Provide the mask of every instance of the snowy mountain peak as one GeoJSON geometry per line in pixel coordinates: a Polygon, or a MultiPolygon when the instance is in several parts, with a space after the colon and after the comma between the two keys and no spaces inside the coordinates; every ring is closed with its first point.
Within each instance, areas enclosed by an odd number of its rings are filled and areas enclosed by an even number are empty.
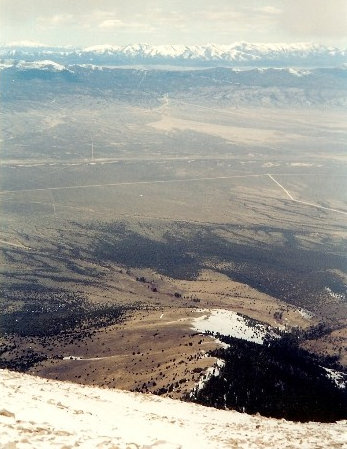
{"type": "Polygon", "coordinates": [[[112,45],[107,44],[103,45],[96,45],[88,47],[83,49],[83,52],[88,53],[97,53],[101,54],[106,53],[111,53],[119,50],[121,47],[114,46],[112,45]]]}
{"type": "Polygon", "coordinates": [[[312,43],[257,43],[239,42],[222,45],[211,43],[204,45],[153,45],[146,43],[140,43],[122,46],[116,45],[96,45],[81,49],[76,49],[65,47],[57,48],[45,46],[41,44],[26,42],[18,42],[0,46],[0,57],[30,60],[50,59],[56,62],[67,63],[88,63],[113,65],[134,63],[163,64],[230,65],[291,66],[309,65],[334,66],[347,62],[347,51],[340,49],[312,43]]]}

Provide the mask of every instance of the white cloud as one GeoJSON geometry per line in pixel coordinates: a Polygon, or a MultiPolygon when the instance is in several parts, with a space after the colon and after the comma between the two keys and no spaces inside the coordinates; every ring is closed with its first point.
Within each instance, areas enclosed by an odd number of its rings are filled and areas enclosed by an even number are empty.
{"type": "Polygon", "coordinates": [[[213,25],[217,26],[221,23],[229,23],[239,19],[243,18],[243,13],[239,11],[231,10],[226,10],[218,11],[214,10],[204,11],[196,14],[196,17],[198,17],[202,20],[207,20],[207,25],[212,23],[213,25]]]}
{"type": "Polygon", "coordinates": [[[23,40],[19,41],[14,41],[6,43],[7,46],[12,47],[47,47],[48,45],[49,44],[44,44],[40,42],[36,41],[26,40],[23,40]]]}
{"type": "Polygon", "coordinates": [[[347,30],[347,0],[285,0],[281,22],[285,30],[292,36],[300,36],[304,38],[346,38],[347,30]]]}
{"type": "Polygon", "coordinates": [[[266,40],[267,36],[275,27],[278,20],[278,16],[281,12],[280,9],[268,5],[262,6],[258,3],[257,6],[244,4],[237,6],[218,9],[210,7],[203,11],[197,12],[195,16],[200,22],[204,29],[219,35],[219,39],[225,39],[225,44],[233,40],[266,40]],[[250,39],[248,36],[257,36],[250,39]]]}
{"type": "Polygon", "coordinates": [[[54,28],[74,24],[74,16],[71,14],[55,14],[57,15],[49,16],[41,16],[37,17],[36,22],[38,26],[44,29],[47,28],[54,28]]]}
{"type": "Polygon", "coordinates": [[[281,13],[281,9],[278,9],[280,8],[268,5],[267,6],[259,7],[254,10],[264,14],[273,15],[277,15],[281,13]]]}
{"type": "Polygon", "coordinates": [[[99,28],[112,28],[122,26],[124,25],[123,22],[118,19],[109,19],[102,21],[99,25],[98,24],[99,28]]]}
{"type": "Polygon", "coordinates": [[[189,43],[198,43],[215,42],[220,44],[243,40],[254,42],[269,42],[310,40],[336,43],[346,41],[347,17],[347,0],[213,0],[148,0],[0,0],[0,11],[3,39],[10,40],[37,40],[59,44],[75,44],[85,46],[109,41],[111,36],[118,43],[124,44],[138,42],[144,39],[152,44],[189,43]]]}
{"type": "Polygon", "coordinates": [[[98,28],[104,31],[120,30],[127,31],[132,31],[136,30],[138,32],[150,32],[155,29],[150,24],[137,21],[124,21],[117,18],[108,18],[103,20],[98,24],[98,28]]]}

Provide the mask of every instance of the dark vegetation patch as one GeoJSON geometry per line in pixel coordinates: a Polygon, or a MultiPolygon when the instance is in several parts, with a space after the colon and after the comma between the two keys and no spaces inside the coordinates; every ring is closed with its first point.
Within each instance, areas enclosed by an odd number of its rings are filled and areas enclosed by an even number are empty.
{"type": "Polygon", "coordinates": [[[136,305],[127,306],[123,305],[99,305],[74,302],[76,303],[60,303],[55,306],[51,304],[42,305],[31,303],[26,303],[21,310],[0,315],[0,332],[3,342],[0,346],[0,368],[12,369],[18,371],[25,371],[40,362],[49,358],[62,358],[61,352],[66,345],[74,344],[92,337],[98,330],[122,321],[127,311],[137,309],[136,305]]]}
{"type": "MultiPolygon", "coordinates": [[[[311,304],[315,307],[320,299],[324,300],[325,290],[328,286],[338,293],[346,292],[346,285],[329,270],[336,269],[345,271],[347,267],[347,259],[342,255],[315,250],[303,249],[296,244],[295,234],[288,238],[289,231],[285,232],[282,245],[269,245],[254,242],[250,244],[240,243],[232,237],[233,226],[223,225],[213,229],[207,226],[196,226],[183,223],[175,223],[161,230],[162,240],[152,239],[128,228],[124,222],[99,226],[100,235],[94,244],[94,254],[100,260],[109,260],[127,266],[139,268],[150,268],[165,275],[176,278],[195,279],[203,268],[216,269],[216,264],[227,264],[226,268],[218,270],[235,280],[247,284],[263,292],[297,305],[307,307],[311,304]],[[227,238],[217,234],[221,231],[228,232],[232,236],[227,238]]],[[[260,229],[249,229],[250,236],[261,230],[268,232],[283,232],[279,229],[273,228],[260,229]]]]}
{"type": "Polygon", "coordinates": [[[44,360],[62,357],[61,350],[68,345],[88,340],[98,330],[122,321],[128,311],[139,308],[138,304],[127,305],[90,303],[86,299],[82,289],[78,290],[67,289],[63,271],[61,280],[53,286],[45,285],[44,280],[49,277],[50,267],[42,267],[39,269],[39,273],[35,278],[32,271],[29,277],[24,279],[11,277],[2,286],[0,292],[2,311],[0,315],[0,367],[20,371],[25,371],[44,360]],[[48,272],[44,274],[44,268],[48,268],[48,272]]]}
{"type": "Polygon", "coordinates": [[[185,279],[194,279],[198,274],[201,267],[199,263],[195,260],[195,254],[191,254],[187,249],[187,239],[183,238],[178,234],[174,235],[169,232],[164,233],[164,241],[160,241],[152,239],[128,229],[124,223],[117,223],[107,226],[101,226],[101,230],[106,238],[98,238],[94,250],[97,258],[103,260],[110,260],[128,267],[139,268],[151,268],[162,274],[176,278],[185,279]]]}
{"type": "Polygon", "coordinates": [[[74,305],[64,303],[55,308],[48,305],[47,307],[43,306],[38,307],[33,304],[26,304],[22,310],[0,315],[0,334],[13,334],[25,337],[32,336],[51,336],[60,334],[64,332],[70,332],[76,329],[80,331],[89,329],[92,326],[97,328],[107,326],[119,321],[127,307],[116,305],[109,306],[81,305],[74,304],[74,305]]]}
{"type": "Polygon", "coordinates": [[[78,293],[69,292],[61,288],[53,287],[49,287],[39,283],[36,278],[35,282],[15,282],[4,284],[0,290],[1,297],[6,301],[23,301],[27,303],[32,302],[41,304],[43,308],[47,302],[54,308],[54,304],[58,305],[64,303],[75,303],[84,301],[78,293]]]}
{"type": "MultiPolygon", "coordinates": [[[[20,350],[20,354],[13,356],[9,358],[3,358],[0,353],[0,369],[7,369],[22,372],[24,372],[28,370],[32,367],[41,362],[47,360],[47,356],[44,352],[40,351],[40,352],[36,351],[31,348],[20,350]]],[[[5,346],[3,351],[0,352],[6,353],[7,346],[5,346]]]]}
{"type": "Polygon", "coordinates": [[[10,334],[12,333],[23,336],[28,335],[54,335],[58,334],[62,331],[70,330],[84,322],[92,321],[96,327],[101,327],[108,321],[114,320],[121,316],[125,309],[127,309],[131,306],[110,305],[100,304],[91,304],[85,298],[82,292],[78,291],[72,291],[57,287],[51,287],[44,285],[36,280],[36,282],[16,282],[4,284],[0,291],[1,297],[4,304],[19,301],[23,303],[19,310],[9,311],[0,315],[0,335],[5,333],[10,334]]]}
{"type": "Polygon", "coordinates": [[[251,414],[259,413],[264,416],[304,422],[309,421],[331,422],[347,418],[347,397],[346,390],[340,389],[329,379],[322,365],[326,366],[333,361],[319,358],[299,348],[295,337],[289,335],[279,340],[272,341],[262,345],[230,337],[218,336],[221,340],[230,345],[228,349],[220,349],[213,351],[211,355],[225,360],[225,364],[218,377],[212,377],[203,389],[196,393],[192,400],[201,404],[221,408],[228,408],[251,414]]]}

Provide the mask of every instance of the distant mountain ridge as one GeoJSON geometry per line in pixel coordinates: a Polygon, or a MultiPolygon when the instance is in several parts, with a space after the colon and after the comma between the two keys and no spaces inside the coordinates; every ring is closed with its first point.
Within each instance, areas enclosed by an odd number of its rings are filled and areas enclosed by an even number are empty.
{"type": "Polygon", "coordinates": [[[336,66],[347,62],[347,50],[310,43],[297,43],[287,44],[283,43],[263,44],[257,44],[242,42],[225,45],[208,44],[204,45],[164,45],[136,44],[123,46],[107,45],[97,45],[85,48],[59,47],[53,47],[27,42],[20,42],[11,44],[0,45],[0,58],[4,60],[8,59],[29,61],[50,60],[58,63],[75,64],[118,65],[141,64],[164,64],[198,66],[264,66],[268,67],[289,66],[336,66]]]}
{"type": "Polygon", "coordinates": [[[219,105],[255,106],[308,107],[317,106],[346,108],[347,104],[347,66],[314,69],[285,67],[281,68],[247,68],[217,67],[212,68],[202,67],[189,70],[180,66],[167,68],[158,66],[147,67],[114,67],[95,64],[63,64],[46,59],[37,61],[9,60],[0,63],[0,96],[2,101],[23,98],[45,101],[53,95],[79,94],[102,95],[124,101],[144,102],[148,107],[160,107],[165,96],[169,95],[171,100],[175,98],[187,100],[189,96],[194,103],[198,97],[200,101],[214,102],[219,105]]]}

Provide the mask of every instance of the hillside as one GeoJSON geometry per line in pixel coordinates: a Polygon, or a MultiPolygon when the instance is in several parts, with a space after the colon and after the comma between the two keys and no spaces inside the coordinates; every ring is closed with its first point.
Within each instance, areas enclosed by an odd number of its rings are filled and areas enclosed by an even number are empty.
{"type": "Polygon", "coordinates": [[[243,414],[232,411],[223,411],[154,396],[85,386],[48,380],[27,375],[0,370],[0,390],[2,401],[0,409],[0,438],[3,449],[19,449],[32,448],[39,449],[80,447],[78,448],[137,449],[167,449],[268,448],[272,447],[291,448],[346,448],[345,421],[330,424],[310,423],[301,424],[243,414]]]}
{"type": "MultiPolygon", "coordinates": [[[[27,61],[23,60],[14,60],[0,61],[0,82],[7,88],[0,90],[1,101],[8,106],[10,102],[20,101],[24,98],[28,101],[41,102],[50,106],[54,99],[65,97],[65,104],[74,104],[76,95],[85,104],[89,97],[112,103],[118,101],[130,105],[144,107],[148,110],[160,112],[167,116],[166,111],[174,105],[180,108],[192,105],[195,110],[198,103],[205,108],[247,107],[311,108],[345,108],[347,103],[347,70],[344,65],[329,68],[299,69],[293,67],[240,69],[224,67],[177,70],[169,68],[153,69],[114,67],[89,64],[67,64],[65,60],[58,63],[53,59],[27,61]]],[[[170,124],[176,129],[182,128],[182,122],[172,122],[170,117],[170,124]]],[[[177,118],[183,119],[182,110],[177,118]]],[[[189,114],[190,121],[195,114],[189,114]]]]}

